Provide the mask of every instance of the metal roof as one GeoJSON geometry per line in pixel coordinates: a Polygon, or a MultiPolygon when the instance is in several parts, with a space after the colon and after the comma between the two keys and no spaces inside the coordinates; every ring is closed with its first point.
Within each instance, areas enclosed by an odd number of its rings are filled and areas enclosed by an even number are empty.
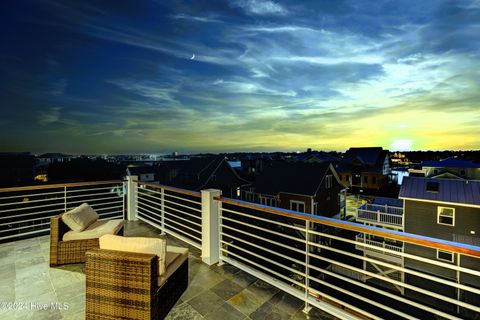
{"type": "Polygon", "coordinates": [[[421,177],[404,177],[400,191],[399,198],[406,198],[444,202],[474,205],[480,205],[480,181],[476,180],[436,179],[421,177]],[[438,192],[427,191],[427,183],[438,183],[438,192]]]}
{"type": "Polygon", "coordinates": [[[438,161],[426,161],[421,163],[422,167],[428,167],[449,168],[480,168],[480,164],[477,164],[471,161],[467,161],[462,159],[454,158],[448,158],[438,161]]]}

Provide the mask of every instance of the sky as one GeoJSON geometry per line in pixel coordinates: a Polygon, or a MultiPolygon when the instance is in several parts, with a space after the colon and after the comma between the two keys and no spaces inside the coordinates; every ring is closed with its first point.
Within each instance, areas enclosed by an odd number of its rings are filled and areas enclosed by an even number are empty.
{"type": "Polygon", "coordinates": [[[380,146],[392,150],[480,149],[480,1],[415,0],[411,1],[274,1],[266,0],[184,1],[92,0],[84,1],[2,1],[0,5],[0,151],[62,152],[69,153],[135,153],[265,151],[293,151],[309,149],[342,151],[354,146],[380,146]]]}

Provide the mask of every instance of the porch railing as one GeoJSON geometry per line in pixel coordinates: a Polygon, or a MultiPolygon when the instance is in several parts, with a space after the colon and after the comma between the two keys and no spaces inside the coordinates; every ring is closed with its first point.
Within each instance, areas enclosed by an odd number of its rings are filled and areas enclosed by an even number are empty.
{"type": "Polygon", "coordinates": [[[380,205],[365,203],[357,208],[357,220],[362,222],[366,222],[375,223],[394,226],[399,227],[403,227],[403,208],[399,207],[395,207],[386,205],[380,205]]]}

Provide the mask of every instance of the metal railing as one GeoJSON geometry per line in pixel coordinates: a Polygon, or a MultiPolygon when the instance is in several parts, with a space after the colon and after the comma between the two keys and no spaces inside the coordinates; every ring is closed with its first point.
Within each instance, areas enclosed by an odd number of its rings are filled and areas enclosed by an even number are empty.
{"type": "Polygon", "coordinates": [[[201,193],[182,189],[142,182],[135,184],[137,218],[159,229],[163,232],[176,237],[196,247],[201,249],[202,235],[201,193]]]}
{"type": "Polygon", "coordinates": [[[33,237],[49,233],[50,217],[60,214],[86,202],[98,213],[101,219],[124,218],[124,185],[123,181],[113,181],[87,182],[21,187],[0,189],[0,242],[11,241],[28,237],[33,237]]]}
{"type": "Polygon", "coordinates": [[[365,234],[359,234],[357,235],[356,236],[356,241],[360,243],[356,245],[356,249],[359,250],[372,251],[381,253],[387,255],[391,255],[396,257],[400,257],[401,256],[395,253],[391,253],[392,251],[397,252],[403,252],[403,242],[398,245],[394,245],[387,243],[384,241],[378,241],[371,239],[365,238],[365,234]],[[374,249],[368,248],[366,248],[363,244],[363,243],[378,247],[374,249]],[[379,249],[379,248],[388,249],[388,251],[379,249]]]}
{"type": "Polygon", "coordinates": [[[380,224],[395,226],[399,227],[403,227],[403,213],[404,211],[402,207],[396,207],[385,205],[380,205],[365,203],[357,208],[357,220],[359,221],[372,222],[380,224]]]}
{"type": "MultiPolygon", "coordinates": [[[[216,198],[221,203],[220,216],[220,260],[233,265],[303,300],[307,306],[314,306],[343,319],[354,319],[360,316],[372,319],[427,319],[437,316],[453,319],[473,318],[480,310],[480,248],[416,235],[306,214],[225,198],[216,198]],[[383,253],[402,256],[406,263],[400,265],[360,254],[354,249],[358,244],[356,236],[359,232],[404,242],[408,244],[404,252],[388,246],[381,247],[383,253]],[[454,263],[449,263],[433,258],[432,253],[438,249],[448,251],[453,255],[454,263]],[[375,284],[369,280],[379,281],[403,289],[395,293],[375,284]],[[377,266],[377,273],[364,268],[364,261],[377,266]],[[388,275],[393,272],[401,272],[403,281],[388,275]]],[[[365,242],[361,246],[373,250],[379,250],[378,245],[365,242]]]]}

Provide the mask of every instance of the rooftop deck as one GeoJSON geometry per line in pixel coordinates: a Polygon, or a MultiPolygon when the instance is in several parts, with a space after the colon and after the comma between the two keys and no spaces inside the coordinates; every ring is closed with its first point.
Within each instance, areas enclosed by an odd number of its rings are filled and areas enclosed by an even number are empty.
{"type": "MultiPolygon", "coordinates": [[[[41,236],[35,238],[0,244],[0,319],[85,319],[85,283],[84,264],[74,264],[53,268],[49,267],[49,236],[41,236]],[[58,302],[60,306],[69,307],[64,310],[53,310],[49,304],[58,302]],[[46,310],[40,310],[39,305],[46,303],[50,307],[46,310]],[[9,302],[16,303],[16,305],[4,304],[9,302]]],[[[190,248],[189,265],[189,287],[166,319],[308,319],[302,311],[304,302],[228,264],[210,267],[201,261],[199,249],[168,236],[169,244],[190,248]]],[[[160,231],[142,222],[125,222],[125,236],[137,236],[160,237],[160,231]]],[[[314,307],[309,314],[309,319],[336,319],[314,307]]]]}

